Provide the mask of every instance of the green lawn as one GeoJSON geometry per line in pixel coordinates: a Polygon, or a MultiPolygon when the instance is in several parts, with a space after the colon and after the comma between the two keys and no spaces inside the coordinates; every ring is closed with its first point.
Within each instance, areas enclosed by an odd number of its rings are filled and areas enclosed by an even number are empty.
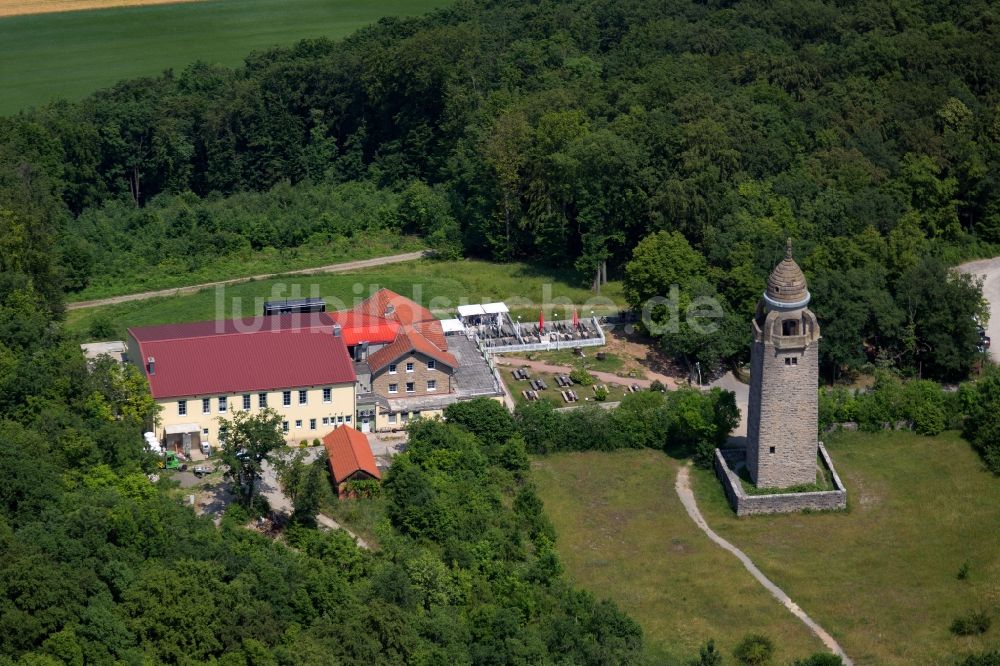
{"type": "MultiPolygon", "coordinates": [[[[113,327],[112,339],[120,339],[125,327],[254,315],[260,312],[263,301],[274,298],[320,296],[326,298],[329,310],[351,306],[383,286],[415,300],[443,315],[462,303],[526,300],[539,303],[562,299],[577,303],[585,302],[592,295],[575,273],[517,263],[503,264],[469,260],[446,262],[422,260],[351,272],[311,276],[291,276],[204,290],[195,294],[167,297],[71,311],[67,314],[67,328],[85,338],[90,338],[89,330],[95,319],[103,319],[113,327]]],[[[620,292],[620,284],[611,284],[612,288],[620,292]]]]}
{"type": "Polygon", "coordinates": [[[532,459],[532,474],[545,505],[545,511],[557,528],[557,548],[570,580],[600,597],[611,598],[643,626],[651,664],[683,663],[696,654],[700,644],[713,637],[730,664],[733,646],[748,632],[763,632],[776,639],[779,665],[823,649],[821,643],[757,583],[735,558],[711,543],[688,518],[673,489],[678,462],[655,450],[558,454],[532,459]]]}
{"type": "Polygon", "coordinates": [[[352,239],[350,243],[308,244],[293,248],[278,250],[269,247],[260,251],[251,251],[231,256],[215,258],[192,270],[176,268],[177,261],[168,261],[152,268],[120,276],[96,275],[85,290],[67,295],[67,302],[91,300],[126,294],[186,286],[260,274],[276,273],[415,251],[427,248],[426,244],[417,237],[394,235],[388,232],[377,236],[369,235],[352,239]]]}
{"type": "Polygon", "coordinates": [[[604,352],[604,359],[598,360],[596,356],[602,348],[586,347],[582,349],[586,355],[583,359],[579,357],[571,350],[561,350],[541,352],[533,352],[529,354],[512,354],[507,356],[527,358],[550,364],[585,368],[589,370],[619,374],[625,363],[622,357],[609,352],[604,352]]]}
{"type": "Polygon", "coordinates": [[[704,517],[717,532],[740,547],[812,617],[834,635],[857,664],[913,664],[952,663],[953,657],[973,650],[1000,649],[1000,479],[985,472],[969,445],[953,432],[929,439],[906,432],[876,434],[841,433],[827,437],[827,446],[849,493],[849,512],[736,519],[728,507],[720,487],[710,472],[698,472],[692,480],[704,517]],[[992,616],[993,627],[981,638],[958,638],[948,628],[956,617],[981,608],[992,616]],[[958,580],[956,574],[967,560],[971,571],[968,580],[958,580]]]}
{"type": "Polygon", "coordinates": [[[338,39],[383,16],[421,14],[433,8],[450,4],[450,0],[373,0],[362,2],[343,0],[218,0],[210,2],[32,15],[0,19],[0,108],[0,114],[10,114],[28,106],[38,105],[57,98],[77,99],[125,78],[156,75],[169,68],[179,71],[196,60],[236,67],[251,51],[323,36],[338,39]]]}

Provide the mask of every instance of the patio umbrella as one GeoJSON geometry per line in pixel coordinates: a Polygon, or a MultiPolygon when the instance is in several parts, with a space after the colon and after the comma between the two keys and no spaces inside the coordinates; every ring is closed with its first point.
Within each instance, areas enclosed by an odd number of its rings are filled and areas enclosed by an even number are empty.
{"type": "Polygon", "coordinates": [[[575,309],[573,313],[572,324],[574,328],[578,328],[579,324],[579,320],[578,311],[576,310],[575,309]]]}
{"type": "Polygon", "coordinates": [[[543,332],[544,330],[544,311],[540,310],[539,323],[539,332],[543,332]]]}

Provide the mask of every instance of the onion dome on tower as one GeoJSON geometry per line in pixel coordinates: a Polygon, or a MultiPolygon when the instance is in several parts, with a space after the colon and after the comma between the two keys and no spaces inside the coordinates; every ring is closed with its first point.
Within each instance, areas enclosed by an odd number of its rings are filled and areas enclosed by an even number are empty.
{"type": "Polygon", "coordinates": [[[767,289],[762,296],[768,308],[785,310],[805,307],[809,303],[810,298],[804,274],[792,257],[792,242],[790,238],[786,242],[786,250],[785,257],[773,270],[768,278],[767,289]]]}

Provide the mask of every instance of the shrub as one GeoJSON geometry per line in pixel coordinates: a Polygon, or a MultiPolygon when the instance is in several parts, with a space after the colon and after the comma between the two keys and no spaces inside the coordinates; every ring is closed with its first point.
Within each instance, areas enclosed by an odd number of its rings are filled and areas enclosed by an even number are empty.
{"type": "Polygon", "coordinates": [[[970,655],[964,660],[960,662],[958,666],[1000,666],[1000,651],[991,651],[970,655]]]}
{"type": "Polygon", "coordinates": [[[649,390],[652,391],[662,392],[666,392],[666,387],[659,379],[653,381],[650,385],[649,390]]]}
{"type": "Polygon", "coordinates": [[[589,386],[595,383],[595,377],[586,370],[582,368],[577,368],[570,372],[569,376],[572,381],[582,386],[589,386]]]}
{"type": "Polygon", "coordinates": [[[308,443],[306,439],[302,439],[299,444],[300,448],[306,448],[308,445],[308,443]]]}
{"type": "Polygon", "coordinates": [[[602,386],[595,389],[595,400],[602,402],[606,401],[608,397],[609,393],[607,387],[602,386]]]}
{"type": "Polygon", "coordinates": [[[970,573],[970,565],[968,561],[966,561],[961,565],[955,577],[959,580],[968,580],[970,573]]]}
{"type": "Polygon", "coordinates": [[[765,666],[772,663],[775,649],[773,641],[768,637],[762,634],[747,634],[734,649],[734,656],[739,663],[748,666],[765,666]]]}
{"type": "Polygon", "coordinates": [[[816,653],[805,659],[797,659],[793,662],[793,666],[842,666],[843,662],[840,656],[829,653],[816,653]]]}
{"type": "Polygon", "coordinates": [[[959,636],[965,636],[980,635],[986,632],[989,628],[991,624],[991,618],[983,611],[972,611],[966,615],[956,618],[949,629],[955,634],[959,636]]]}
{"type": "Polygon", "coordinates": [[[711,639],[699,649],[699,658],[690,662],[690,666],[721,666],[723,662],[722,655],[716,648],[714,641],[711,639]]]}
{"type": "Polygon", "coordinates": [[[322,445],[322,443],[320,439],[315,437],[312,443],[313,447],[318,447],[322,445]]]}
{"type": "Polygon", "coordinates": [[[378,480],[370,479],[363,479],[361,480],[353,480],[347,481],[344,485],[345,492],[350,497],[366,499],[374,498],[379,496],[381,491],[381,486],[378,480]]]}

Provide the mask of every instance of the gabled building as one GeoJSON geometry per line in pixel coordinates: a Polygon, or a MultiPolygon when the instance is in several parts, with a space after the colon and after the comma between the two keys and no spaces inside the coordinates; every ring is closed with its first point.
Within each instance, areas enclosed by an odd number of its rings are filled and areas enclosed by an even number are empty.
{"type": "Polygon", "coordinates": [[[354,423],[356,375],[345,345],[333,323],[320,321],[311,314],[301,318],[285,315],[253,320],[216,321],[129,328],[127,338],[128,358],[147,376],[152,396],[161,409],[157,436],[172,450],[197,449],[202,442],[220,443],[226,434],[219,429],[218,419],[238,410],[255,411],[270,407],[283,415],[283,430],[289,442],[316,439],[331,426],[354,423]]]}
{"type": "Polygon", "coordinates": [[[367,436],[350,426],[342,425],[325,435],[322,441],[327,453],[331,474],[338,494],[341,498],[349,496],[346,487],[348,481],[367,480],[381,480],[381,474],[378,469],[367,436]]]}

